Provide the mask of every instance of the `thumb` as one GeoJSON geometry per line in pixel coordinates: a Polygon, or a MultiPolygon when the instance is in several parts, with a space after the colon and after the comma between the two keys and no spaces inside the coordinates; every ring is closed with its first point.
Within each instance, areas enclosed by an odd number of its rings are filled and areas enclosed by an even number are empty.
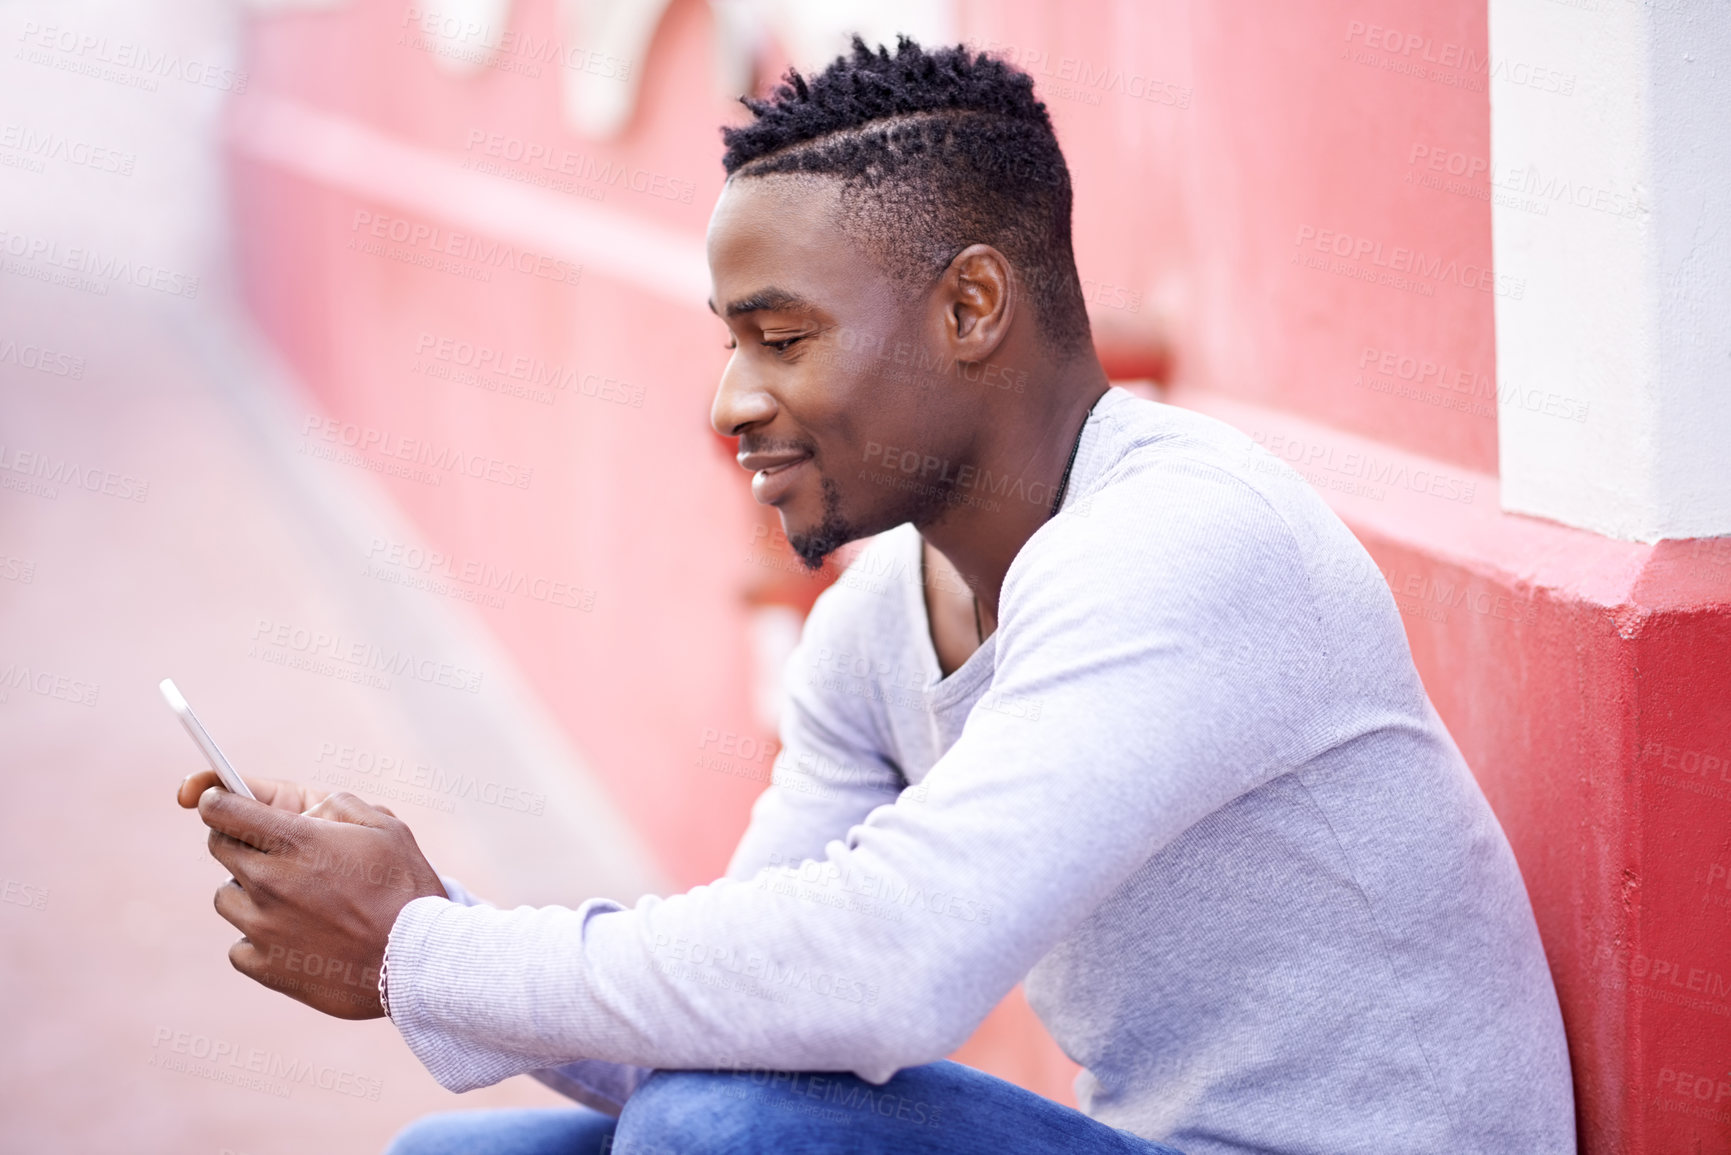
{"type": "Polygon", "coordinates": [[[354,794],[344,791],[339,791],[328,796],[304,813],[308,817],[372,827],[384,826],[389,813],[372,806],[354,794]]]}

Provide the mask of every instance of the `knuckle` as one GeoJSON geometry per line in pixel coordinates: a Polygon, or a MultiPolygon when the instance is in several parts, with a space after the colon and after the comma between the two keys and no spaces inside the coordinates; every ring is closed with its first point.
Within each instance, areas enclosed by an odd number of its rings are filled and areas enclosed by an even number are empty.
{"type": "Polygon", "coordinates": [[[260,825],[260,839],[267,854],[281,854],[298,850],[300,844],[296,834],[296,827],[278,812],[273,810],[260,825]]]}
{"type": "Polygon", "coordinates": [[[280,896],[281,890],[276,872],[268,869],[253,871],[247,881],[247,891],[256,903],[272,901],[280,896]]]}

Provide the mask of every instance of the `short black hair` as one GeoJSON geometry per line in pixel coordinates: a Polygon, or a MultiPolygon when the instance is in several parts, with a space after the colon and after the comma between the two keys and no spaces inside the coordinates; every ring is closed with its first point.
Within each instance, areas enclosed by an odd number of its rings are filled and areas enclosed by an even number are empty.
{"type": "Polygon", "coordinates": [[[961,250],[974,243],[990,244],[1006,255],[1032,299],[1041,331],[1062,355],[1088,348],[1091,336],[1071,242],[1072,191],[1068,170],[1045,105],[1034,98],[1032,77],[1010,63],[960,45],[929,51],[902,35],[893,55],[881,44],[874,53],[856,34],[851,49],[809,81],[792,68],[768,99],[740,98],[755,118],[741,127],[723,127],[723,166],[730,178],[802,173],[840,178],[847,222],[890,275],[911,284],[929,286],[961,250]]]}

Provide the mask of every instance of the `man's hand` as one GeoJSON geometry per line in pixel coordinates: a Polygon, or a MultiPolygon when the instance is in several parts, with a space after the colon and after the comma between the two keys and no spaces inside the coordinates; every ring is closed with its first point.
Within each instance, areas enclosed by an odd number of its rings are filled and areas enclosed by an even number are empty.
{"type": "Polygon", "coordinates": [[[244,974],[330,1015],[353,1019],[380,1017],[378,974],[388,936],[400,909],[415,897],[445,895],[444,888],[402,821],[344,791],[326,795],[289,782],[246,778],[258,801],[249,800],[217,787],[214,772],[205,771],[183,780],[177,797],[184,808],[197,807],[210,832],[209,850],[234,876],[215,892],[216,911],[245,935],[228,951],[231,963],[244,974]]]}

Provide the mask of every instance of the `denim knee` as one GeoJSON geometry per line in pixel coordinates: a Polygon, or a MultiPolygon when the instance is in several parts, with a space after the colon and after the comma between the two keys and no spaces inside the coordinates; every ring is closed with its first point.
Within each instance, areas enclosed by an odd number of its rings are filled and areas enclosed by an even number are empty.
{"type": "Polygon", "coordinates": [[[384,1155],[450,1155],[455,1149],[452,1145],[458,1112],[444,1112],[418,1118],[400,1130],[385,1150],[384,1155]]]}
{"type": "Polygon", "coordinates": [[[613,1155],[717,1155],[759,1149],[756,1144],[769,1138],[774,1123],[755,1108],[745,1082],[730,1072],[657,1070],[627,1101],[614,1137],[613,1155]]]}
{"type": "Polygon", "coordinates": [[[607,1149],[607,1140],[615,1127],[612,1118],[583,1107],[556,1108],[499,1108],[440,1112],[417,1119],[398,1133],[384,1155],[597,1155],[607,1149]]]}

